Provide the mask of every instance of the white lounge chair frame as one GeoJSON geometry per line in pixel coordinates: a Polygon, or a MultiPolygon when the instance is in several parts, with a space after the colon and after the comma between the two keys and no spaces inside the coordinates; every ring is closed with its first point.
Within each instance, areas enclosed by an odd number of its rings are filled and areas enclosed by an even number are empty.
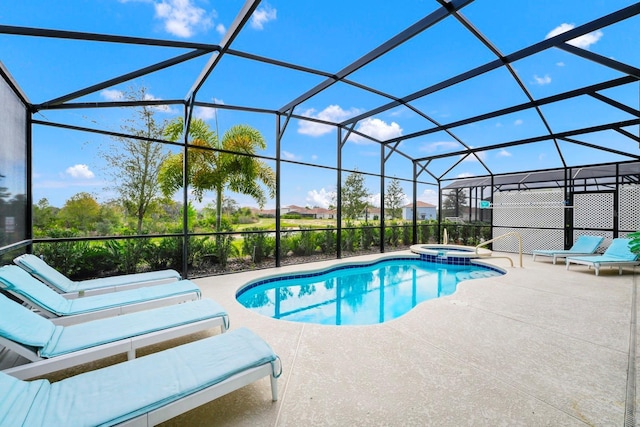
{"type": "Polygon", "coordinates": [[[119,354],[126,353],[128,361],[134,359],[138,349],[151,345],[157,344],[213,328],[220,327],[224,332],[226,328],[222,318],[218,317],[204,320],[142,335],[113,342],[51,358],[41,358],[31,349],[0,336],[0,344],[10,350],[29,360],[28,363],[1,371],[20,379],[25,379],[37,377],[57,371],[119,354]]]}
{"type": "MultiPolygon", "coordinates": [[[[42,306],[26,293],[22,293],[15,290],[0,283],[0,288],[23,302],[27,306],[38,312],[45,317],[53,319],[59,319],[57,324],[62,325],[68,325],[85,322],[102,318],[115,316],[184,302],[197,300],[201,297],[199,288],[191,292],[184,293],[137,302],[124,303],[120,305],[102,308],[97,308],[94,310],[76,314],[62,315],[53,312],[42,306]]],[[[56,298],[64,298],[64,295],[58,294],[46,285],[30,275],[19,267],[14,265],[1,267],[17,269],[29,278],[45,288],[47,293],[51,293],[56,298]]],[[[136,292],[133,288],[130,292],[136,292]]],[[[119,293],[124,294],[127,290],[119,293]]],[[[93,298],[90,296],[83,298],[93,298]]],[[[99,294],[94,297],[100,297],[99,294]]]]}
{"type": "Polygon", "coordinates": [[[129,274],[95,279],[84,280],[80,281],[73,281],[62,274],[49,265],[43,260],[32,254],[24,254],[13,259],[14,263],[22,268],[57,292],[65,295],[66,298],[72,298],[95,295],[131,289],[176,281],[181,279],[180,274],[175,270],[170,269],[166,270],[129,274]],[[60,287],[55,281],[55,277],[59,277],[60,281],[64,280],[78,290],[72,291],[68,291],[60,287]]]}
{"type": "Polygon", "coordinates": [[[278,399],[277,379],[282,373],[281,361],[265,342],[245,328],[196,341],[126,362],[79,374],[50,385],[47,380],[38,380],[34,388],[18,379],[1,378],[4,389],[17,394],[7,397],[14,400],[26,397],[33,399],[18,407],[15,412],[5,404],[3,415],[13,422],[63,423],[73,418],[78,424],[105,423],[109,425],[134,426],[146,426],[158,424],[265,377],[270,377],[272,402],[278,399]],[[87,403],[111,402],[122,391],[126,391],[124,399],[101,412],[93,412],[87,403]],[[171,375],[162,375],[167,363],[172,361],[183,361],[185,368],[171,375]],[[148,380],[154,389],[150,395],[140,394],[140,387],[144,387],[148,380]],[[192,375],[185,383],[174,383],[176,375],[192,375]],[[103,388],[94,386],[97,382],[109,378],[109,383],[103,388]],[[136,388],[132,390],[127,387],[127,381],[135,381],[136,388]],[[202,376],[192,376],[196,372],[202,372],[202,376]],[[49,419],[46,415],[54,415],[55,420],[49,419]],[[220,355],[220,361],[216,363],[216,355],[220,355]],[[90,390],[90,394],[82,393],[85,389],[90,390]],[[133,379],[127,375],[135,372],[133,379]],[[44,390],[35,394],[33,390],[44,390]],[[81,407],[83,411],[73,411],[81,407]],[[54,393],[49,400],[50,391],[54,393]],[[127,392],[131,400],[126,399],[127,392]],[[140,405],[137,411],[135,405],[140,405]]]}
{"type": "Polygon", "coordinates": [[[601,268],[606,267],[612,268],[617,267],[618,269],[618,274],[621,275],[624,267],[632,267],[640,265],[640,261],[599,261],[595,260],[591,261],[585,261],[574,259],[567,258],[566,263],[566,269],[569,270],[570,263],[577,264],[586,265],[590,270],[592,266],[595,271],[595,275],[598,276],[601,268]]]}
{"type": "Polygon", "coordinates": [[[599,255],[578,257],[567,257],[565,262],[566,264],[566,269],[569,270],[571,264],[579,264],[588,266],[589,268],[593,267],[595,271],[595,275],[598,276],[601,268],[604,267],[617,267],[619,275],[622,275],[622,271],[623,267],[631,267],[640,265],[640,261],[637,259],[629,259],[633,254],[629,251],[622,250],[622,255],[619,254],[621,249],[628,245],[630,239],[624,238],[615,238],[607,249],[603,255],[599,255]]]}
{"type": "MultiPolygon", "coordinates": [[[[556,264],[558,258],[565,258],[573,256],[582,256],[593,255],[597,249],[597,247],[591,252],[583,252],[575,250],[532,250],[533,261],[536,261],[536,256],[551,257],[554,265],[556,264]]],[[[603,237],[595,236],[585,236],[579,236],[574,245],[578,242],[579,239],[586,237],[593,239],[598,239],[600,240],[599,244],[601,244],[604,239],[603,237]]]]}
{"type": "Polygon", "coordinates": [[[143,427],[154,426],[207,403],[231,392],[237,390],[258,380],[268,376],[270,377],[272,401],[278,401],[277,377],[273,372],[272,364],[268,363],[261,366],[253,368],[237,374],[213,386],[185,397],[138,417],[119,424],[119,426],[128,427],[143,427]]]}

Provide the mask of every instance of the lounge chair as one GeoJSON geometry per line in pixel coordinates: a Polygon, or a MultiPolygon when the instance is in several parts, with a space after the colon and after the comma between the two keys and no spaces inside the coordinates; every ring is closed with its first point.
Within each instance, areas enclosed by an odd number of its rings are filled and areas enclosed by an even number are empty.
{"type": "Polygon", "coordinates": [[[181,279],[181,274],[172,269],[140,273],[123,275],[79,281],[74,281],[65,276],[49,265],[43,260],[37,256],[30,254],[24,254],[14,259],[15,263],[40,280],[48,285],[59,293],[70,294],[79,293],[85,296],[116,291],[123,290],[175,281],[181,279]]]}
{"type": "Polygon", "coordinates": [[[196,341],[128,361],[73,376],[54,383],[44,380],[24,381],[0,372],[0,425],[15,426],[66,426],[155,425],[208,402],[267,376],[271,378],[272,401],[277,400],[277,378],[281,372],[280,360],[266,342],[248,329],[244,328],[196,341]]]}
{"type": "Polygon", "coordinates": [[[571,257],[566,257],[566,267],[568,271],[570,264],[580,264],[589,266],[589,268],[594,267],[596,276],[599,275],[600,268],[604,266],[614,267],[618,267],[619,274],[622,274],[622,267],[639,265],[640,263],[637,259],[638,255],[631,252],[629,246],[631,239],[627,238],[615,238],[610,245],[602,255],[571,257]]]}
{"type": "Polygon", "coordinates": [[[68,324],[82,322],[98,318],[109,317],[126,313],[193,300],[199,299],[201,294],[199,287],[188,279],[165,284],[106,294],[69,299],[59,294],[19,267],[14,265],[6,265],[0,268],[0,288],[5,290],[39,311],[46,317],[68,317],[68,324]]]}
{"type": "Polygon", "coordinates": [[[598,236],[581,235],[578,238],[570,249],[566,250],[532,250],[533,260],[534,262],[537,256],[553,257],[552,258],[555,265],[558,258],[565,258],[569,256],[577,256],[594,254],[604,239],[604,237],[598,236]]]}
{"type": "Polygon", "coordinates": [[[228,327],[228,315],[220,305],[209,299],[204,299],[96,320],[69,326],[60,326],[0,294],[0,345],[27,359],[28,363],[5,369],[4,372],[21,379],[37,377],[59,370],[126,352],[129,360],[135,358],[137,349],[215,327],[220,327],[223,333],[228,327]]]}

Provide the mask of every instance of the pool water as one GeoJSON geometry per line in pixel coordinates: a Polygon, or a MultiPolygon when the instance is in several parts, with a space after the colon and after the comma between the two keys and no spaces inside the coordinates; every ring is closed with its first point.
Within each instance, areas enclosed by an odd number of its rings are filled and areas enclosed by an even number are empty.
{"type": "Polygon", "coordinates": [[[459,281],[484,277],[500,276],[501,272],[475,265],[461,265],[437,264],[413,258],[389,259],[369,264],[358,264],[344,265],[318,272],[273,277],[250,283],[238,292],[237,300],[248,309],[269,317],[297,322],[331,325],[366,325],[382,323],[401,316],[421,302],[455,293],[459,281]]]}

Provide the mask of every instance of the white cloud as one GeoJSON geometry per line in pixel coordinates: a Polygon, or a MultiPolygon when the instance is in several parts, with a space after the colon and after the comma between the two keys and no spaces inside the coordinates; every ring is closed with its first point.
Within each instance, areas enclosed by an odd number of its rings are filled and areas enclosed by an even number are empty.
{"type": "Polygon", "coordinates": [[[74,178],[81,179],[91,179],[95,177],[95,174],[91,171],[87,165],[83,164],[77,164],[67,168],[65,172],[69,175],[74,178]]]}
{"type": "MultiPolygon", "coordinates": [[[[302,112],[301,115],[307,117],[314,118],[333,123],[338,123],[343,121],[360,113],[360,109],[353,108],[349,110],[343,110],[339,105],[330,105],[321,111],[316,113],[316,109],[308,109],[302,112]]],[[[331,132],[335,127],[314,122],[301,120],[298,127],[298,133],[313,136],[320,136],[331,132]]]]}
{"type": "Polygon", "coordinates": [[[439,141],[437,142],[429,143],[420,147],[419,151],[424,152],[432,153],[433,152],[453,150],[457,148],[462,148],[460,144],[454,141],[439,141]]]}
{"type": "Polygon", "coordinates": [[[559,67],[564,67],[565,65],[565,63],[561,61],[559,62],[558,62],[555,64],[559,67]]]}
{"type": "Polygon", "coordinates": [[[319,190],[312,190],[307,192],[307,196],[305,200],[312,206],[319,206],[324,208],[328,208],[335,200],[335,191],[326,190],[324,187],[319,190]]]}
{"type": "MultiPolygon", "coordinates": [[[[105,89],[100,92],[101,96],[108,101],[120,101],[125,100],[125,93],[119,90],[109,89],[105,89]]],[[[150,107],[157,111],[165,113],[176,114],[176,111],[167,105],[157,105],[157,106],[150,107]]],[[[145,93],[144,100],[161,100],[161,98],[158,98],[149,93],[145,93]]]]}
{"type": "Polygon", "coordinates": [[[300,160],[301,158],[300,156],[296,156],[296,155],[290,152],[283,150],[282,152],[282,156],[284,159],[291,160],[300,160]]]}
{"type": "Polygon", "coordinates": [[[497,155],[500,157],[511,157],[512,155],[511,153],[504,149],[503,149],[499,151],[497,155]]]}
{"type": "Polygon", "coordinates": [[[215,108],[203,107],[195,107],[194,110],[194,117],[198,118],[205,121],[210,120],[214,118],[216,113],[216,109],[215,108]]]}
{"type": "Polygon", "coordinates": [[[226,35],[227,30],[225,26],[222,24],[217,24],[215,28],[216,32],[220,34],[222,37],[225,33],[226,35]]]}
{"type": "MultiPolygon", "coordinates": [[[[486,158],[486,151],[477,151],[479,152],[472,153],[465,157],[463,155],[460,157],[464,157],[463,162],[476,162],[480,160],[485,160],[486,158]]],[[[462,175],[458,177],[463,177],[462,175]]],[[[469,147],[472,148],[474,147],[469,147]]]]}
{"type": "Polygon", "coordinates": [[[380,192],[375,194],[371,194],[367,199],[368,204],[371,206],[380,208],[381,206],[381,196],[380,192]]]}
{"type": "MultiPolygon", "coordinates": [[[[569,41],[567,43],[574,46],[585,49],[589,49],[591,45],[596,43],[603,35],[602,31],[598,30],[598,31],[593,32],[580,36],[569,41]]],[[[573,24],[563,23],[552,30],[546,35],[545,39],[547,39],[558,35],[573,29],[576,26],[573,24]]]]}
{"type": "MultiPolygon", "coordinates": [[[[201,119],[205,121],[215,118],[216,114],[216,108],[212,107],[194,107],[194,117],[201,119]]],[[[224,101],[220,99],[214,97],[212,100],[214,104],[224,105],[224,101]]]]}
{"type": "Polygon", "coordinates": [[[205,10],[193,4],[191,0],[163,0],[154,3],[155,13],[155,17],[163,21],[165,30],[169,33],[179,37],[187,38],[193,36],[197,30],[206,30],[213,25],[212,20],[205,10]]]}
{"type": "Polygon", "coordinates": [[[535,83],[539,85],[544,85],[552,83],[550,82],[552,81],[550,76],[548,75],[543,76],[545,77],[539,77],[538,75],[534,75],[534,79],[535,83]]]}
{"type": "MultiPolygon", "coordinates": [[[[398,137],[402,135],[402,129],[395,121],[388,124],[382,120],[375,118],[367,118],[359,123],[356,129],[360,132],[373,138],[383,141],[393,138],[398,137]]],[[[366,142],[365,139],[357,135],[353,135],[348,139],[355,142],[366,142]]]]}
{"type": "Polygon", "coordinates": [[[101,96],[105,99],[109,101],[119,101],[124,99],[124,95],[122,91],[118,90],[110,89],[105,89],[100,92],[101,96]]]}
{"type": "Polygon", "coordinates": [[[438,192],[435,190],[429,189],[425,189],[421,194],[417,196],[417,199],[424,202],[429,203],[436,206],[439,206],[438,199],[438,192]]]}
{"type": "Polygon", "coordinates": [[[263,30],[265,24],[276,19],[277,15],[277,10],[273,8],[270,5],[266,4],[265,5],[255,10],[251,18],[250,24],[253,29],[259,30],[263,30]]]}
{"type": "Polygon", "coordinates": [[[401,108],[398,108],[391,111],[390,110],[390,115],[393,117],[399,117],[403,116],[406,110],[401,108]]]}
{"type": "Polygon", "coordinates": [[[545,39],[547,39],[551,38],[568,31],[574,28],[575,26],[576,25],[566,23],[562,23],[562,24],[556,27],[549,32],[545,37],[545,39]]]}
{"type": "MultiPolygon", "coordinates": [[[[172,114],[176,114],[177,112],[168,105],[156,105],[150,108],[162,113],[172,114]]],[[[161,98],[158,98],[149,93],[145,93],[144,98],[144,100],[161,100],[161,98]]]]}
{"type": "Polygon", "coordinates": [[[522,119],[517,119],[514,121],[514,125],[517,126],[519,126],[523,124],[524,123],[522,119]]]}

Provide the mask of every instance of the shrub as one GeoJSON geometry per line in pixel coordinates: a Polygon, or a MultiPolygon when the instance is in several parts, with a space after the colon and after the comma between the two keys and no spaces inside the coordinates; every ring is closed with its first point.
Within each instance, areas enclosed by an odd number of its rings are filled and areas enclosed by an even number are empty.
{"type": "Polygon", "coordinates": [[[640,231],[638,231],[627,235],[631,239],[630,244],[630,249],[632,253],[639,254],[640,256],[640,231]]]}
{"type": "Polygon", "coordinates": [[[430,237],[434,234],[433,231],[433,225],[427,222],[423,222],[418,225],[418,239],[420,243],[430,243],[430,237]]]}
{"type": "Polygon", "coordinates": [[[408,246],[412,244],[412,231],[413,227],[404,225],[403,227],[402,225],[402,240],[404,245],[408,246]]]}
{"type": "Polygon", "coordinates": [[[145,259],[149,265],[153,270],[158,270],[170,268],[181,271],[182,267],[182,262],[181,237],[164,237],[159,239],[158,243],[150,246],[146,248],[145,259]]]}
{"type": "Polygon", "coordinates": [[[318,233],[316,237],[316,242],[320,249],[323,254],[336,253],[337,243],[336,233],[334,229],[328,229],[318,233]]]}
{"type": "Polygon", "coordinates": [[[315,237],[315,232],[309,229],[303,229],[301,228],[299,232],[291,238],[291,250],[297,255],[304,256],[308,256],[314,253],[316,248],[315,237]]]}
{"type": "Polygon", "coordinates": [[[148,239],[135,239],[112,240],[105,241],[105,246],[115,263],[116,270],[120,273],[127,274],[134,273],[138,270],[138,266],[145,260],[145,256],[147,252],[147,246],[150,244],[148,239]]]}
{"type": "Polygon", "coordinates": [[[215,244],[213,247],[213,252],[219,265],[224,269],[228,265],[228,261],[231,256],[236,256],[238,255],[236,247],[232,243],[234,239],[232,235],[228,234],[221,234],[215,236],[215,244]]]}
{"type": "Polygon", "coordinates": [[[399,238],[400,234],[398,225],[392,222],[389,227],[385,227],[385,243],[393,247],[397,247],[399,243],[399,238]]]}
{"type": "Polygon", "coordinates": [[[251,256],[254,263],[260,263],[267,257],[274,253],[275,249],[275,237],[269,236],[269,233],[262,228],[249,228],[242,235],[243,240],[242,245],[242,254],[251,256]],[[254,231],[251,233],[248,231],[254,231]]]}
{"type": "Polygon", "coordinates": [[[358,240],[358,236],[357,229],[353,228],[354,227],[350,224],[348,222],[346,228],[343,229],[342,238],[342,246],[341,246],[344,251],[351,252],[355,252],[356,248],[356,244],[358,240]]]}
{"type": "Polygon", "coordinates": [[[91,244],[87,241],[71,241],[69,242],[62,242],[40,243],[34,245],[33,253],[38,256],[41,256],[48,264],[66,276],[73,280],[79,280],[99,277],[114,269],[115,261],[110,255],[108,251],[100,244],[91,244]]]}
{"type": "Polygon", "coordinates": [[[375,227],[370,225],[365,224],[361,228],[361,245],[362,249],[369,250],[374,243],[374,231],[375,227]]]}

